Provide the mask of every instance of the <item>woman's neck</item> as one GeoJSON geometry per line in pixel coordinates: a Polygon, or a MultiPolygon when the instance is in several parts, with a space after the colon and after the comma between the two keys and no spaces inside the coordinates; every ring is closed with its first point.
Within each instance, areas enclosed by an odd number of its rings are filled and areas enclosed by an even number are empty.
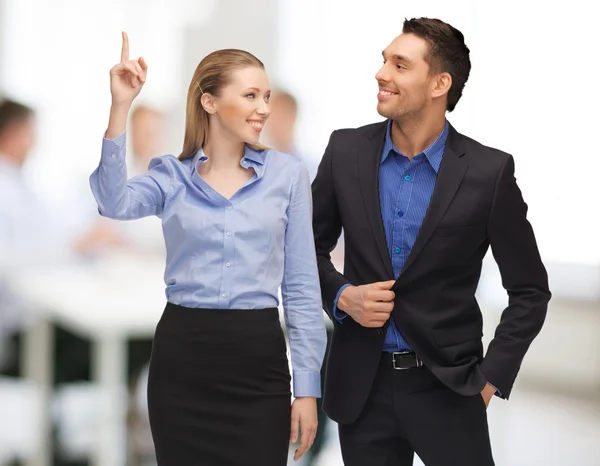
{"type": "Polygon", "coordinates": [[[209,132],[208,138],[203,148],[203,153],[208,157],[208,161],[202,165],[209,169],[215,169],[220,171],[232,169],[240,166],[240,160],[244,157],[245,145],[243,141],[236,140],[224,134],[220,134],[214,130],[209,132]]]}

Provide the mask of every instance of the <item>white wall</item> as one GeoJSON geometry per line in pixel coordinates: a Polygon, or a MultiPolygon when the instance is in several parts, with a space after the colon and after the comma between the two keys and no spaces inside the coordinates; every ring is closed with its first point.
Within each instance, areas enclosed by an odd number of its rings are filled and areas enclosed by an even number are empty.
{"type": "Polygon", "coordinates": [[[400,32],[404,17],[437,16],[461,28],[472,51],[473,70],[461,102],[449,118],[457,129],[483,142],[515,154],[518,180],[525,195],[545,261],[590,264],[600,264],[596,205],[600,196],[600,184],[596,181],[600,160],[594,136],[600,98],[594,87],[598,71],[595,3],[579,0],[557,3],[509,0],[498,2],[469,0],[417,2],[389,0],[355,3],[339,0],[226,0],[111,0],[84,3],[77,0],[5,0],[0,33],[0,89],[38,108],[40,117],[40,141],[28,172],[46,198],[59,201],[72,195],[74,186],[85,188],[87,177],[96,162],[109,107],[108,70],[119,58],[121,29],[130,31],[132,56],[145,55],[150,66],[149,80],[141,98],[175,108],[177,133],[175,151],[180,148],[183,103],[190,72],[204,52],[222,46],[248,47],[265,60],[273,85],[286,87],[297,95],[301,103],[300,146],[308,157],[320,158],[332,129],[377,122],[375,74],[381,64],[381,50],[400,32]]]}
{"type": "Polygon", "coordinates": [[[4,49],[5,47],[4,42],[6,38],[4,34],[1,33],[4,28],[5,19],[5,11],[4,13],[5,5],[5,0],[0,0],[0,98],[4,92],[4,89],[2,75],[3,73],[1,72],[4,61],[4,49]]]}
{"type": "Polygon", "coordinates": [[[300,134],[305,151],[312,157],[321,157],[331,131],[336,128],[357,126],[380,120],[375,110],[377,85],[374,76],[381,63],[380,51],[400,32],[404,17],[425,16],[438,17],[458,27],[464,34],[471,50],[472,72],[463,97],[456,110],[448,117],[458,130],[487,144],[512,153],[516,160],[517,178],[530,208],[530,214],[544,259],[550,261],[600,264],[600,249],[597,204],[600,197],[600,185],[597,181],[600,161],[595,135],[598,119],[595,113],[600,103],[594,84],[598,72],[595,3],[581,0],[555,3],[513,0],[489,2],[470,0],[420,2],[387,0],[354,4],[341,0],[282,0],[277,77],[298,95],[302,108],[300,134]]]}
{"type": "Polygon", "coordinates": [[[179,153],[182,147],[184,131],[186,97],[191,78],[198,64],[204,56],[215,50],[226,48],[237,48],[246,50],[254,54],[263,62],[268,73],[275,67],[276,54],[278,10],[278,0],[254,0],[250,1],[230,0],[219,0],[211,14],[210,20],[205,24],[189,26],[184,33],[183,53],[184,57],[182,70],[177,87],[180,95],[173,103],[174,107],[172,141],[175,153],[179,153]]]}
{"type": "MultiPolygon", "coordinates": [[[[437,15],[453,23],[471,37],[474,30],[472,1],[452,2],[452,7],[441,1],[428,2],[427,6],[419,2],[385,0],[357,5],[341,0],[310,0],[299,3],[289,0],[282,0],[277,78],[298,95],[301,105],[301,119],[300,126],[302,143],[311,156],[321,156],[331,131],[337,128],[358,126],[381,120],[375,109],[376,103],[377,84],[374,76],[382,64],[381,52],[401,30],[404,17],[437,15]]],[[[462,121],[472,105],[472,97],[467,94],[453,117],[453,121],[462,121]]]]}
{"type": "Polygon", "coordinates": [[[184,30],[195,24],[201,24],[208,20],[217,0],[107,0],[92,2],[73,0],[4,0],[6,5],[2,29],[3,60],[0,76],[4,88],[10,95],[35,107],[39,118],[39,132],[38,143],[27,173],[47,200],[59,202],[72,197],[74,190],[87,190],[87,178],[99,159],[101,139],[106,126],[110,104],[109,69],[120,60],[121,30],[129,32],[131,57],[144,56],[149,64],[149,79],[139,99],[160,105],[169,104],[178,94],[178,85],[183,68],[184,30]]]}

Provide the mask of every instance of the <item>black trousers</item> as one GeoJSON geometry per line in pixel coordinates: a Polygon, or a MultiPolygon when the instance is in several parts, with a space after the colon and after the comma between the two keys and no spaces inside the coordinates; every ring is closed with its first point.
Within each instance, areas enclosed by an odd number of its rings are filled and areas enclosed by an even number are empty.
{"type": "Polygon", "coordinates": [[[493,466],[485,403],[480,395],[467,397],[458,394],[447,388],[425,367],[402,370],[396,370],[388,363],[389,359],[382,358],[373,388],[363,411],[355,423],[339,426],[340,443],[345,466],[412,466],[415,451],[426,466],[493,466]]]}
{"type": "Polygon", "coordinates": [[[159,466],[240,466],[244,465],[285,466],[287,462],[291,420],[291,403],[290,378],[285,341],[277,308],[252,310],[192,309],[169,303],[157,327],[149,369],[148,400],[151,429],[159,466]]]}

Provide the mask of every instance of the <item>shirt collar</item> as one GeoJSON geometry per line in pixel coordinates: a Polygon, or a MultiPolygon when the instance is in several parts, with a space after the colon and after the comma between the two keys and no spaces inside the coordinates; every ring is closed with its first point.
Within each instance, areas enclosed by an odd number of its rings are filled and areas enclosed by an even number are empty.
{"type": "MultiPolygon", "coordinates": [[[[239,163],[245,168],[251,167],[254,168],[258,175],[262,176],[267,150],[254,150],[246,144],[244,150],[244,155],[239,163]]],[[[208,156],[205,155],[201,147],[194,156],[192,160],[192,172],[197,171],[200,165],[208,160],[208,156]]]]}
{"type": "Polygon", "coordinates": [[[255,163],[262,166],[265,162],[266,150],[254,150],[249,146],[245,144],[245,153],[244,157],[242,161],[245,159],[255,163]]]}
{"type": "MultiPolygon", "coordinates": [[[[447,119],[443,130],[433,143],[426,149],[422,152],[436,173],[439,171],[449,130],[449,124],[447,119]]],[[[391,137],[391,128],[392,120],[388,120],[385,143],[381,159],[381,164],[385,161],[390,153],[390,151],[393,151],[397,154],[402,155],[393,144],[391,137]]]]}

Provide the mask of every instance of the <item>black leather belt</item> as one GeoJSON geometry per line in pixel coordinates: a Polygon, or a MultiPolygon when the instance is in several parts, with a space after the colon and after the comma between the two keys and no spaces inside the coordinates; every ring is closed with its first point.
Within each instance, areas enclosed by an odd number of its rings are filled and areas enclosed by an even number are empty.
{"type": "Polygon", "coordinates": [[[392,352],[394,353],[384,352],[382,355],[381,363],[387,366],[390,366],[394,369],[398,370],[402,370],[420,367],[424,365],[422,361],[416,354],[414,351],[409,351],[405,352],[392,352]]]}

